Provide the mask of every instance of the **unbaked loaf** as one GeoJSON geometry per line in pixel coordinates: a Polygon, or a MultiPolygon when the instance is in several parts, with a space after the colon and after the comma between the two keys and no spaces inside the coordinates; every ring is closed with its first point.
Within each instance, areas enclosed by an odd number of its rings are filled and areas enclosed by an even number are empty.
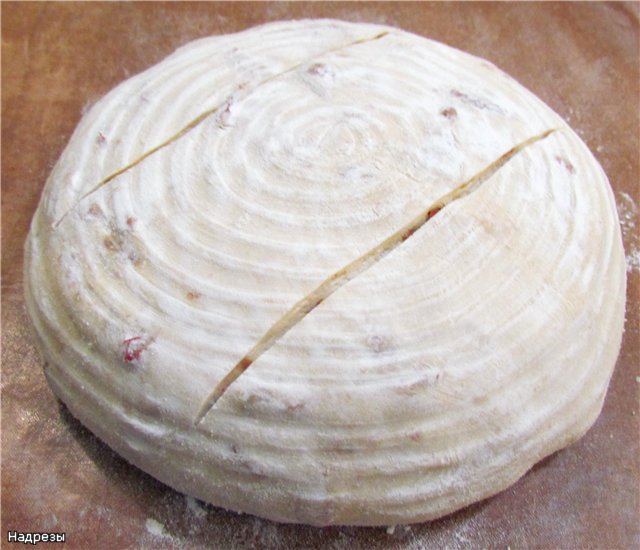
{"type": "Polygon", "coordinates": [[[372,525],[417,522],[439,517],[507,488],[540,459],[580,438],[599,415],[619,349],[624,320],[625,264],[614,199],[605,174],[583,142],[549,107],[490,63],[444,45],[391,27],[326,20],[275,22],[239,33],[196,40],[108,93],[83,118],[46,184],[26,242],[26,299],[51,388],[79,420],[126,459],[176,489],[222,507],[285,522],[372,525]]]}

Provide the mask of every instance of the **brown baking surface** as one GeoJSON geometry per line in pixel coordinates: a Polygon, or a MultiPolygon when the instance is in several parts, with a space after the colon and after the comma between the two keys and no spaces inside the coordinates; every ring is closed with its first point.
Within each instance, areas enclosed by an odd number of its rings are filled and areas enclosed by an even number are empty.
{"type": "Polygon", "coordinates": [[[7,532],[66,532],[66,543],[57,547],[91,549],[144,548],[261,548],[404,549],[433,548],[640,548],[640,352],[639,306],[640,294],[640,4],[320,3],[6,3],[2,4],[2,534],[2,547],[8,547],[7,532]],[[623,345],[601,417],[581,441],[543,461],[509,490],[439,521],[395,529],[392,534],[384,528],[318,528],[279,524],[206,506],[169,488],[122,460],[71,417],[47,387],[30,334],[22,292],[23,243],[44,182],[85,109],[121,81],[163,59],[177,47],[197,37],[238,31],[269,20],[324,17],[388,24],[429,37],[489,59],[530,89],[570,122],[598,158],[611,180],[621,219],[628,264],[627,319],[623,345]]]}

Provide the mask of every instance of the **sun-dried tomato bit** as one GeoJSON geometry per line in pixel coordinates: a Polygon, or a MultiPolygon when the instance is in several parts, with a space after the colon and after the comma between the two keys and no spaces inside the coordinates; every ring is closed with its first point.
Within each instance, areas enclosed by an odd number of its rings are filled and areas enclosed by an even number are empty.
{"type": "Polygon", "coordinates": [[[103,240],[104,247],[105,246],[109,251],[113,252],[117,250],[118,248],[116,244],[111,238],[107,237],[103,240]]]}
{"type": "Polygon", "coordinates": [[[437,205],[428,210],[425,216],[425,221],[429,220],[437,214],[443,207],[443,205],[437,205]]]}
{"type": "Polygon", "coordinates": [[[472,105],[478,108],[485,108],[488,106],[483,101],[478,98],[472,97],[467,94],[460,91],[456,89],[452,89],[450,93],[454,97],[472,105]]]}
{"type": "Polygon", "coordinates": [[[457,118],[457,112],[455,108],[451,107],[447,107],[447,108],[441,110],[440,113],[441,115],[450,120],[453,120],[457,118]]]}
{"type": "Polygon", "coordinates": [[[123,360],[128,363],[134,362],[139,359],[143,352],[147,350],[149,343],[140,336],[137,336],[123,340],[122,344],[123,350],[123,360]]]}
{"type": "Polygon", "coordinates": [[[556,155],[555,160],[565,168],[569,174],[575,174],[576,170],[572,163],[567,159],[563,157],[556,155]]]}
{"type": "Polygon", "coordinates": [[[325,64],[321,63],[314,63],[307,68],[307,72],[310,74],[322,76],[328,72],[328,68],[325,64]]]}
{"type": "Polygon", "coordinates": [[[186,298],[191,301],[195,301],[201,298],[201,293],[196,291],[188,291],[186,294],[186,298]]]}
{"type": "Polygon", "coordinates": [[[253,362],[253,360],[246,356],[242,358],[242,359],[238,364],[238,369],[242,371],[246,370],[253,362]]]}
{"type": "Polygon", "coordinates": [[[324,297],[316,297],[309,301],[309,302],[306,309],[308,313],[317,307],[324,301],[324,297]]]}
{"type": "Polygon", "coordinates": [[[401,241],[405,241],[406,240],[413,235],[418,228],[419,227],[413,226],[409,228],[401,235],[401,241]]]}

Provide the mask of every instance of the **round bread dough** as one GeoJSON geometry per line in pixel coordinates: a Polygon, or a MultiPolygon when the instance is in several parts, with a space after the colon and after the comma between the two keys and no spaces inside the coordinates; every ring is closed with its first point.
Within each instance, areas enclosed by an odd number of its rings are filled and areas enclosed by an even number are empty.
{"type": "Polygon", "coordinates": [[[614,199],[605,174],[585,145],[557,114],[511,78],[486,61],[396,28],[326,20],[276,22],[235,34],[196,40],[141,74],[127,80],[94,105],[83,118],[46,184],[26,245],[26,297],[51,388],[79,420],[126,459],[176,489],[222,507],[285,522],[373,525],[418,522],[438,517],[506,489],[540,459],[580,438],[598,417],[619,349],[624,320],[625,264],[614,199]]]}

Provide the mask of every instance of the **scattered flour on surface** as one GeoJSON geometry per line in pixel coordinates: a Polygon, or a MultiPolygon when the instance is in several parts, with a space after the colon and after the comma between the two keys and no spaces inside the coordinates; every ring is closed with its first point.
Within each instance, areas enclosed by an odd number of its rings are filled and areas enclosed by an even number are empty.
{"type": "Polygon", "coordinates": [[[156,520],[152,518],[147,518],[145,523],[145,527],[148,533],[152,535],[164,538],[171,538],[171,536],[166,530],[164,525],[156,520]]]}
{"type": "Polygon", "coordinates": [[[631,272],[640,270],[640,249],[634,249],[626,255],[627,272],[631,273],[631,272]]]}
{"type": "Polygon", "coordinates": [[[617,206],[623,238],[625,246],[627,271],[629,273],[640,271],[640,236],[637,229],[639,210],[638,206],[631,195],[625,192],[618,192],[617,206]]]}
{"type": "Polygon", "coordinates": [[[207,514],[206,510],[202,507],[194,497],[189,496],[185,496],[187,509],[194,516],[199,519],[204,518],[207,514]]]}
{"type": "Polygon", "coordinates": [[[52,513],[43,518],[41,525],[40,523],[40,527],[43,531],[54,530],[58,526],[59,522],[58,518],[57,518],[56,514],[52,513]]]}

